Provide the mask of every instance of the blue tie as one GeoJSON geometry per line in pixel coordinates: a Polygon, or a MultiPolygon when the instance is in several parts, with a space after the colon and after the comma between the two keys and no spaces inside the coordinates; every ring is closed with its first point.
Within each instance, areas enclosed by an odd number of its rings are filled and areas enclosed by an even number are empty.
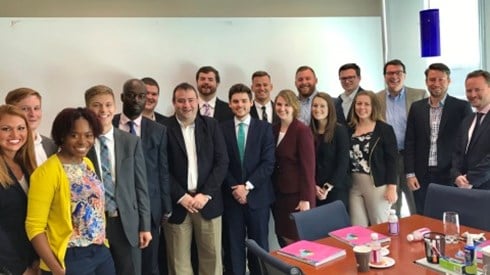
{"type": "Polygon", "coordinates": [[[239,152],[240,160],[243,165],[244,152],[245,148],[245,124],[243,123],[239,123],[239,125],[237,137],[237,141],[239,152]]]}
{"type": "Polygon", "coordinates": [[[127,123],[129,127],[129,133],[133,135],[136,135],[135,125],[134,121],[130,120],[132,121],[130,121],[127,123]]]}
{"type": "Polygon", "coordinates": [[[102,173],[102,178],[105,190],[105,211],[109,212],[113,212],[117,210],[115,199],[115,185],[111,173],[111,160],[109,154],[109,150],[107,144],[107,139],[104,135],[99,137],[100,147],[100,154],[102,173]]]}

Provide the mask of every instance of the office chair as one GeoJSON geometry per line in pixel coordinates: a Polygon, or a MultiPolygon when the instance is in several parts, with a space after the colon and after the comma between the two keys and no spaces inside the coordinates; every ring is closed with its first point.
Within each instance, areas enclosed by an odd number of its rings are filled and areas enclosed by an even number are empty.
{"type": "Polygon", "coordinates": [[[301,269],[295,266],[290,265],[271,255],[267,251],[262,248],[252,239],[246,239],[246,246],[249,252],[250,252],[258,258],[260,265],[261,270],[263,275],[302,275],[303,273],[301,269]]]}
{"type": "Polygon", "coordinates": [[[329,232],[346,227],[351,225],[350,218],[343,203],[339,200],[302,212],[295,212],[291,214],[291,217],[295,222],[298,234],[300,240],[317,240],[328,236],[329,232]]]}
{"type": "Polygon", "coordinates": [[[490,216],[487,211],[490,209],[490,190],[464,189],[456,187],[436,184],[430,184],[428,187],[425,201],[424,214],[426,216],[442,220],[444,211],[453,211],[458,213],[460,224],[471,227],[481,229],[486,231],[490,231],[490,216]]]}

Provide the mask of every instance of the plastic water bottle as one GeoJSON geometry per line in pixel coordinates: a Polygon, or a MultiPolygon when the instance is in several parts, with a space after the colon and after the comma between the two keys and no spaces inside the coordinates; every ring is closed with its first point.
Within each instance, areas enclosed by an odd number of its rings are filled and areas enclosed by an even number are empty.
{"type": "Polygon", "coordinates": [[[390,235],[398,235],[399,233],[399,222],[398,218],[396,214],[396,210],[392,209],[390,209],[390,213],[388,219],[388,227],[389,225],[388,231],[390,235]]]}
{"type": "Polygon", "coordinates": [[[370,246],[372,250],[371,255],[371,263],[376,264],[380,262],[381,260],[381,242],[380,244],[378,237],[379,239],[378,233],[371,233],[371,241],[370,246]]]}
{"type": "Polygon", "coordinates": [[[409,242],[415,241],[419,241],[423,239],[423,235],[432,231],[429,228],[425,227],[422,228],[420,228],[407,235],[407,237],[406,237],[409,242]]]}

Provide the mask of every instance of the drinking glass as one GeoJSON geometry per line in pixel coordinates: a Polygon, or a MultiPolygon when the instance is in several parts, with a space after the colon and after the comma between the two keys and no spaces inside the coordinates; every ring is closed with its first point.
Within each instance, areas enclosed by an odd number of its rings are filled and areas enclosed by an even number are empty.
{"type": "Polygon", "coordinates": [[[445,239],[446,243],[449,244],[454,243],[452,244],[458,243],[460,230],[459,217],[458,213],[451,211],[447,211],[443,213],[443,220],[445,239]]]}

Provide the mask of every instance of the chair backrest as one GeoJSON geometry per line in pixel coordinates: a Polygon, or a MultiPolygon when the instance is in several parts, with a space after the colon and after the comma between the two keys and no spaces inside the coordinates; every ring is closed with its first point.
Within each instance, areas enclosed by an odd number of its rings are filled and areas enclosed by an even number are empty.
{"type": "Polygon", "coordinates": [[[346,227],[351,225],[350,218],[343,203],[339,200],[305,211],[292,213],[291,217],[295,222],[298,234],[300,240],[317,240],[328,236],[329,232],[346,227]]]}
{"type": "Polygon", "coordinates": [[[487,211],[490,209],[490,190],[468,189],[464,189],[455,187],[436,184],[430,184],[428,187],[426,197],[424,211],[424,215],[430,217],[442,220],[444,211],[456,211],[459,215],[460,224],[488,231],[490,231],[490,216],[487,211]]]}
{"type": "Polygon", "coordinates": [[[302,275],[303,273],[301,269],[295,266],[290,265],[271,255],[267,251],[262,248],[252,239],[246,239],[246,245],[249,252],[250,252],[258,258],[261,267],[262,275],[302,275]]]}

